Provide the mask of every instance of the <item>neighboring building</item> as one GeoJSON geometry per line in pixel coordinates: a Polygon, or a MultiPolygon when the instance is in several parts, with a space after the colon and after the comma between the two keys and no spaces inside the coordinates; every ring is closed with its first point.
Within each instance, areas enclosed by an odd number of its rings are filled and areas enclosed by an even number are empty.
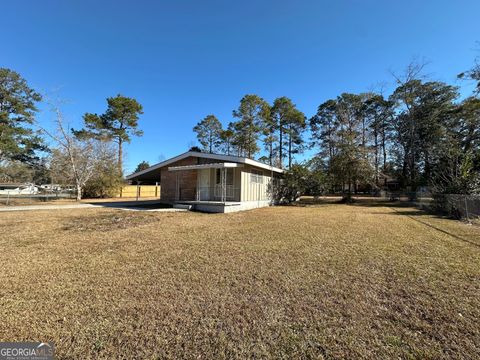
{"type": "Polygon", "coordinates": [[[21,184],[7,183],[3,183],[5,184],[0,184],[0,195],[31,195],[36,194],[39,192],[39,188],[33,184],[27,183],[21,184]]]}
{"type": "Polygon", "coordinates": [[[133,183],[146,184],[159,183],[161,188],[161,200],[166,203],[190,205],[196,210],[210,212],[230,212],[250,209],[267,206],[273,203],[271,191],[274,182],[284,171],[245,157],[213,154],[190,151],[125,177],[133,183]]]}
{"type": "Polygon", "coordinates": [[[41,184],[43,185],[39,185],[39,188],[43,189],[47,191],[61,191],[63,189],[62,185],[58,184],[41,184]]]}
{"type": "Polygon", "coordinates": [[[388,191],[399,191],[400,189],[400,183],[398,179],[392,176],[382,173],[380,173],[378,179],[378,183],[380,187],[381,188],[388,191]]]}

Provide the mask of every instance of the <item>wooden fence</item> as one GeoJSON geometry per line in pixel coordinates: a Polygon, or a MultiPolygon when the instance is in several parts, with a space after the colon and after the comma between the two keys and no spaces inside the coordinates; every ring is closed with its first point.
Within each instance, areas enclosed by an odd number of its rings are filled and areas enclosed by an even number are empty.
{"type": "Polygon", "coordinates": [[[126,185],[121,188],[119,193],[116,197],[125,198],[142,198],[153,197],[160,198],[160,185],[126,185]]]}

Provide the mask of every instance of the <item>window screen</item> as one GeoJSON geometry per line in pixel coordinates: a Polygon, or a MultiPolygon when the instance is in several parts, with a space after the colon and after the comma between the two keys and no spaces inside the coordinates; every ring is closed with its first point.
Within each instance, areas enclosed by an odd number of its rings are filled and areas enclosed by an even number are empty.
{"type": "MultiPolygon", "coordinates": [[[[233,171],[235,169],[231,168],[227,168],[226,181],[226,185],[233,185],[233,180],[234,176],[233,171]]],[[[216,169],[216,174],[215,179],[216,179],[215,183],[217,184],[221,184],[221,169],[216,169]]]]}

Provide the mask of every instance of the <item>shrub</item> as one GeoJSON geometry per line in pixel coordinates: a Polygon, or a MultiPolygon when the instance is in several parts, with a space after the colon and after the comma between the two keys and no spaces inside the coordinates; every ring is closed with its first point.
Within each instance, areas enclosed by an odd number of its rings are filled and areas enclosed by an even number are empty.
{"type": "Polygon", "coordinates": [[[84,187],[82,196],[88,198],[103,198],[112,197],[116,196],[119,192],[124,183],[122,178],[119,173],[116,162],[101,164],[97,170],[95,175],[86,183],[84,187]]]}

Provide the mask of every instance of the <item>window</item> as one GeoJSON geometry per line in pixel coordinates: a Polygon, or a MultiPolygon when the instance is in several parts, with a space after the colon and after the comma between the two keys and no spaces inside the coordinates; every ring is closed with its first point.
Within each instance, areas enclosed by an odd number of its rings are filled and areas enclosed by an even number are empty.
{"type": "Polygon", "coordinates": [[[254,169],[252,169],[251,174],[251,182],[254,183],[263,184],[263,171],[258,170],[254,169]]]}
{"type": "MultiPolygon", "coordinates": [[[[226,171],[226,185],[233,185],[233,168],[227,168],[226,171]]],[[[217,184],[221,184],[221,170],[224,170],[222,169],[216,169],[215,178],[215,183],[217,184]]]]}

